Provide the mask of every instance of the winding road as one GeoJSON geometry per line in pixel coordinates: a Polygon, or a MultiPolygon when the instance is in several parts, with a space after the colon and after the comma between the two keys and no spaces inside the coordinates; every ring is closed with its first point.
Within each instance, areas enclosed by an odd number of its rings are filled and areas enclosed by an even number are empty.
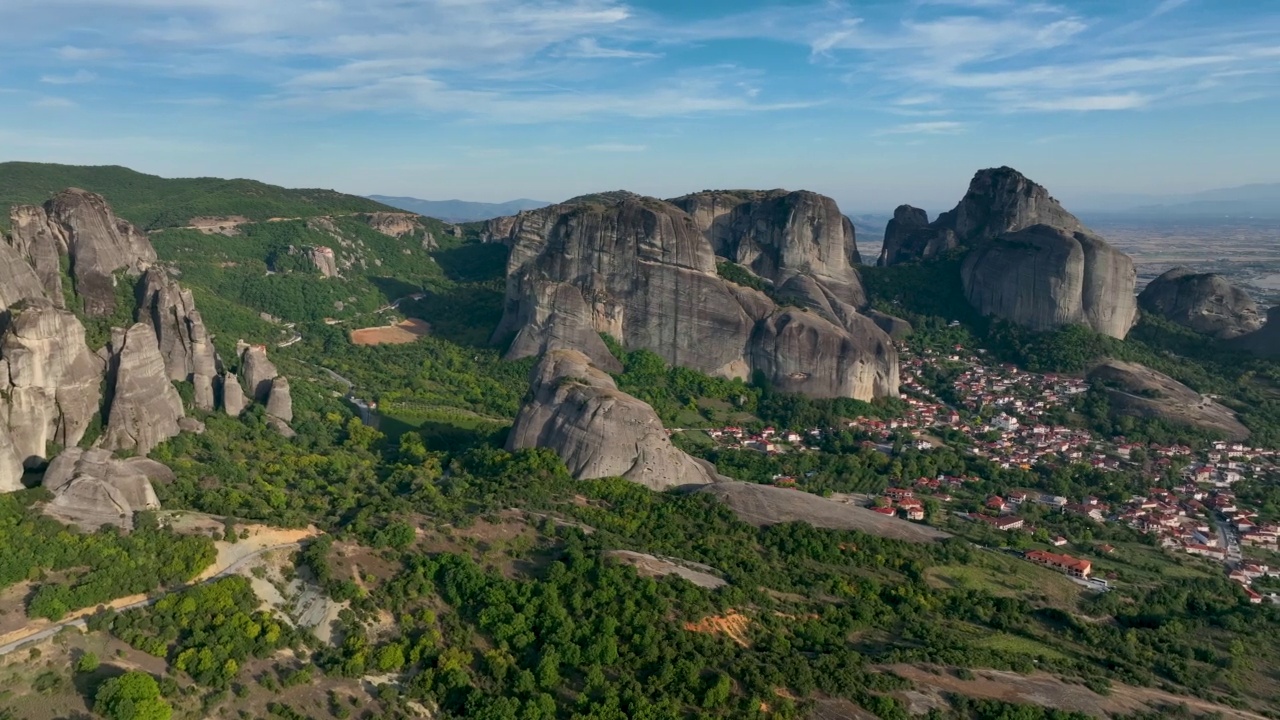
{"type": "MultiPolygon", "coordinates": [[[[167,590],[159,595],[115,608],[119,612],[152,605],[164,596],[235,574],[249,563],[265,554],[279,550],[298,549],[302,546],[300,542],[292,542],[265,547],[243,557],[210,576],[189,584],[167,590]]],[[[32,630],[29,634],[0,646],[0,658],[31,644],[41,642],[53,637],[63,630],[72,627],[83,629],[88,625],[85,615],[60,622],[39,630],[32,630]]]]}

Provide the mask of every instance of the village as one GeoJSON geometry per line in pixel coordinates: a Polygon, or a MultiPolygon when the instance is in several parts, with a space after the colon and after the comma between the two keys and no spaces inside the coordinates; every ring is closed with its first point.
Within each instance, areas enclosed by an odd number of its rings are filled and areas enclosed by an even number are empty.
{"type": "MultiPolygon", "coordinates": [[[[721,446],[773,454],[813,451],[827,433],[845,430],[867,437],[866,444],[888,454],[904,434],[912,439],[911,448],[926,452],[946,443],[937,436],[948,435],[964,450],[1004,468],[1030,469],[1041,462],[1087,465],[1101,472],[1148,470],[1152,489],[1114,506],[1095,497],[1071,498],[1014,487],[996,496],[981,498],[981,511],[957,514],[1001,532],[1035,532],[1020,513],[1023,507],[1035,505],[1102,524],[1119,523],[1153,537],[1161,548],[1221,562],[1229,578],[1239,583],[1251,602],[1280,602],[1280,596],[1260,592],[1253,587],[1260,578],[1280,578],[1280,568],[1244,556],[1244,547],[1273,552],[1280,550],[1280,525],[1261,521],[1256,508],[1245,507],[1231,487],[1246,479],[1275,479],[1279,473],[1274,452],[1238,442],[1218,442],[1198,453],[1188,446],[1130,443],[1124,438],[1101,438],[1087,430],[1062,426],[1049,419],[1075,396],[1090,390],[1082,378],[1026,372],[1010,365],[987,363],[983,352],[972,353],[959,346],[946,353],[927,350],[918,354],[900,345],[902,399],[907,409],[898,419],[863,417],[846,420],[844,428],[810,428],[803,431],[779,431],[768,426],[753,433],[736,425],[707,431],[721,446]],[[948,392],[954,402],[948,405],[920,379],[926,372],[941,367],[958,368],[948,392]],[[1170,488],[1156,487],[1173,467],[1180,481],[1170,488]]],[[[919,523],[927,520],[926,500],[943,507],[960,498],[974,499],[967,489],[977,478],[944,476],[917,479],[910,487],[890,487],[869,501],[873,511],[919,523]]],[[[1106,589],[1106,581],[1093,579],[1090,560],[1034,548],[1024,554],[1025,559],[1061,572],[1095,589],[1106,589]]],[[[1068,538],[1054,534],[1047,543],[1057,548],[1068,544],[1068,538]]],[[[796,486],[796,478],[777,476],[775,485],[796,486]]]]}

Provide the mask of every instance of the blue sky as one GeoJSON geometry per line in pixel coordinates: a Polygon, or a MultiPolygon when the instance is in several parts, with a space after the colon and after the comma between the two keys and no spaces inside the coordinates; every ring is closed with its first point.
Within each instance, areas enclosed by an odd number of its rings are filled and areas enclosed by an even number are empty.
{"type": "Polygon", "coordinates": [[[808,188],[834,196],[847,211],[883,211],[905,201],[939,211],[955,204],[976,168],[1005,164],[1019,168],[1069,203],[1086,204],[1108,192],[1170,193],[1280,179],[1280,2],[1233,0],[912,0],[908,1],[610,0],[3,0],[0,5],[0,158],[127,166],[156,174],[250,177],[291,186],[325,186],[350,192],[498,201],[522,196],[550,200],[616,187],[663,196],[714,187],[808,188]]]}

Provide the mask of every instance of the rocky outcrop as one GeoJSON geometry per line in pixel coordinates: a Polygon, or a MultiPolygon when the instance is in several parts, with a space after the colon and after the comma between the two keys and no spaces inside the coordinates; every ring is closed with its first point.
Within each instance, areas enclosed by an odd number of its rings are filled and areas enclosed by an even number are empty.
{"type": "Polygon", "coordinates": [[[415,233],[422,228],[417,216],[410,213],[374,212],[358,216],[371,228],[385,235],[398,238],[415,233]]]}
{"type": "Polygon", "coordinates": [[[1280,305],[1268,310],[1266,323],[1258,330],[1232,339],[1227,342],[1228,347],[1246,351],[1264,357],[1280,357],[1280,305]]]}
{"type": "Polygon", "coordinates": [[[927,211],[908,205],[902,205],[895,209],[894,216],[887,224],[880,254],[877,263],[881,267],[916,260],[929,259],[955,247],[958,241],[953,231],[930,232],[927,211]]]}
{"type": "Polygon", "coordinates": [[[868,310],[865,315],[894,340],[903,340],[913,333],[913,326],[906,320],[875,310],[868,310]]]}
{"type": "Polygon", "coordinates": [[[11,443],[21,461],[28,466],[38,466],[46,460],[47,448],[56,445],[68,447],[79,443],[99,409],[105,364],[86,346],[84,326],[71,312],[55,307],[48,299],[25,301],[10,309],[7,325],[0,337],[0,425],[8,428],[11,443]]]}
{"type": "Polygon", "coordinates": [[[1195,331],[1221,339],[1235,338],[1258,330],[1264,325],[1257,305],[1245,291],[1233,285],[1220,275],[1208,273],[1196,273],[1189,268],[1179,267],[1168,271],[1151,282],[1138,297],[1138,305],[1144,311],[1164,318],[1195,331]]]}
{"type": "Polygon", "coordinates": [[[111,394],[102,446],[111,450],[128,449],[145,456],[158,444],[180,433],[179,421],[184,415],[181,399],[170,380],[152,327],[145,323],[136,323],[127,330],[115,329],[108,349],[111,394]]]}
{"type": "Polygon", "coordinates": [[[247,389],[247,397],[252,401],[263,403],[267,402],[271,392],[272,382],[279,374],[275,366],[267,357],[267,349],[265,345],[250,345],[242,343],[237,346],[241,356],[241,366],[240,371],[244,378],[247,389]]]}
{"type": "Polygon", "coordinates": [[[283,376],[277,376],[271,382],[266,409],[267,414],[288,423],[293,421],[293,413],[290,386],[288,380],[283,376]]]}
{"type": "Polygon", "coordinates": [[[0,493],[14,492],[23,489],[22,479],[24,471],[22,460],[12,442],[9,432],[4,426],[0,424],[0,493]]]}
{"type": "Polygon", "coordinates": [[[1036,225],[983,243],[969,253],[961,266],[961,277],[966,297],[979,312],[1007,320],[1036,331],[1045,331],[1073,324],[1085,325],[1102,334],[1123,339],[1134,324],[1137,314],[1134,290],[1136,271],[1130,258],[1087,230],[1071,232],[1045,225],[1036,225]]]}
{"type": "MultiPolygon", "coordinates": [[[[11,244],[36,273],[46,297],[58,307],[64,307],[64,298],[60,256],[66,252],[66,241],[58,227],[52,223],[42,207],[21,204],[10,209],[11,244]]],[[[1,263],[13,262],[8,259],[0,258],[1,263]]],[[[0,287],[8,284],[0,277],[0,287]]],[[[5,292],[0,289],[0,296],[5,292]]]]}
{"type": "Polygon", "coordinates": [[[964,197],[954,209],[941,215],[933,222],[921,228],[921,220],[926,219],[921,210],[908,206],[900,206],[886,230],[885,243],[880,256],[880,265],[886,265],[928,259],[960,246],[974,247],[1007,233],[1014,232],[1036,225],[1047,225],[1070,234],[1086,231],[1083,225],[1050,196],[1047,190],[1012,168],[1002,167],[981,170],[976,173],[964,197]]]}
{"type": "Polygon", "coordinates": [[[323,277],[328,278],[339,277],[336,258],[334,251],[328,247],[321,247],[314,246],[303,248],[302,251],[323,277]]]}
{"type": "Polygon", "coordinates": [[[55,235],[64,241],[77,294],[83,301],[85,313],[91,316],[109,316],[114,312],[116,304],[114,273],[123,270],[141,271],[156,261],[156,253],[145,234],[130,223],[116,217],[102,196],[79,189],[67,189],[49,200],[44,207],[50,226],[55,229],[55,235]]]}
{"type": "Polygon", "coordinates": [[[1141,365],[1109,359],[1089,372],[1089,378],[1092,383],[1105,389],[1112,413],[1159,419],[1175,425],[1187,425],[1219,433],[1229,439],[1242,440],[1249,436],[1249,431],[1237,418],[1234,412],[1210,398],[1202,395],[1171,378],[1141,365]]]}
{"type": "Polygon", "coordinates": [[[68,448],[50,463],[42,483],[55,497],[43,507],[45,513],[63,522],[80,526],[83,530],[96,529],[104,525],[114,525],[126,530],[132,530],[134,513],[141,510],[158,509],[160,505],[151,481],[173,481],[173,472],[160,463],[141,457],[122,459],[113,458],[110,452],[100,449],[68,448]]]}
{"type": "Polygon", "coordinates": [[[543,357],[532,373],[531,399],[521,408],[508,438],[508,450],[539,447],[552,449],[562,458],[573,476],[582,480],[618,476],[656,490],[679,486],[711,483],[719,479],[712,467],[685,454],[672,445],[658,417],[650,406],[618,389],[609,375],[593,366],[587,356],[575,350],[552,350],[543,357]]]}
{"type": "MultiPolygon", "coordinates": [[[[897,356],[889,337],[855,309],[854,274],[844,247],[835,242],[813,256],[825,262],[821,278],[800,271],[802,252],[784,247],[789,242],[816,244],[815,236],[844,238],[844,223],[836,223],[836,233],[810,228],[792,233],[764,231],[738,246],[758,245],[766,266],[783,283],[778,292],[813,310],[782,308],[769,296],[718,277],[712,245],[695,219],[671,203],[624,193],[608,193],[518,215],[510,226],[507,294],[503,320],[493,337],[497,343],[513,338],[507,357],[518,358],[566,348],[581,349],[602,369],[618,368],[598,334],[607,332],[626,347],[652,350],[668,362],[723,376],[746,378],[759,369],[778,386],[817,397],[856,397],[862,399],[897,394],[897,356]]],[[[784,197],[783,207],[804,203],[784,197]]]]}
{"type": "Polygon", "coordinates": [[[0,311],[27,299],[45,298],[45,290],[39,278],[20,250],[4,242],[0,242],[0,311]]]}
{"type": "Polygon", "coordinates": [[[230,417],[237,417],[242,413],[247,405],[245,394],[238,377],[233,373],[227,372],[222,375],[221,385],[223,409],[230,417]]]}
{"type": "Polygon", "coordinates": [[[182,289],[162,268],[153,266],[145,273],[139,319],[151,322],[156,333],[159,349],[164,361],[168,378],[173,381],[190,381],[194,388],[194,404],[198,409],[209,411],[214,409],[214,380],[217,375],[217,361],[211,339],[189,290],[182,289]]]}

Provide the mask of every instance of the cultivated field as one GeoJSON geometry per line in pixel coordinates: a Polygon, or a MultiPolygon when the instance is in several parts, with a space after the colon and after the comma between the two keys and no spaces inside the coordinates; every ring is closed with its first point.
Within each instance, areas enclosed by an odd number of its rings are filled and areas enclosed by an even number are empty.
{"type": "Polygon", "coordinates": [[[430,331],[430,325],[424,321],[415,318],[411,318],[394,325],[371,327],[353,330],[351,334],[352,343],[358,345],[405,344],[414,342],[421,337],[428,335],[430,331]]]}

